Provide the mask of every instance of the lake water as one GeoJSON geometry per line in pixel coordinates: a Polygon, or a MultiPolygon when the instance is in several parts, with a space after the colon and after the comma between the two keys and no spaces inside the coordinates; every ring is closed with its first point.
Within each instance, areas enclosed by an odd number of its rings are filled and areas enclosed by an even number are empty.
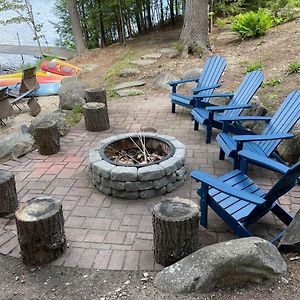
{"type": "MultiPolygon", "coordinates": [[[[45,36],[49,46],[54,46],[58,37],[54,27],[50,22],[57,22],[57,19],[54,13],[54,8],[55,0],[30,0],[28,1],[32,6],[36,22],[42,24],[43,24],[42,32],[45,36]]],[[[18,45],[17,32],[20,37],[20,41],[22,45],[37,45],[36,41],[33,40],[33,34],[30,28],[25,22],[21,24],[0,25],[0,36],[1,38],[0,43],[7,44],[18,45]]],[[[17,68],[22,62],[21,56],[19,55],[0,54],[0,69],[11,68],[17,68]]],[[[32,63],[37,59],[32,56],[24,56],[25,63],[32,63]]],[[[7,13],[0,13],[0,18],[1,20],[5,19],[13,14],[5,12],[7,13]]],[[[46,45],[45,41],[41,40],[42,45],[46,45]]]]}

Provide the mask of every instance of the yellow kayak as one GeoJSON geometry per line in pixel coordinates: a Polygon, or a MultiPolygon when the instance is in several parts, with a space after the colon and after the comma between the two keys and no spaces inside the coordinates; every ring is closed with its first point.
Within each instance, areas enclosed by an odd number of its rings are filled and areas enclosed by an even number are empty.
{"type": "MultiPolygon", "coordinates": [[[[9,78],[22,78],[22,72],[18,72],[20,73],[16,73],[6,74],[0,75],[0,79],[9,78]]],[[[64,76],[59,75],[48,72],[41,71],[37,71],[36,74],[36,76],[42,77],[43,76],[48,76],[59,77],[63,78],[64,76]]]]}
{"type": "Polygon", "coordinates": [[[80,67],[79,67],[66,62],[67,61],[65,61],[58,59],[53,59],[52,62],[56,62],[58,64],[62,66],[66,66],[71,68],[77,71],[76,72],[76,73],[82,70],[81,69],[80,67]]]}

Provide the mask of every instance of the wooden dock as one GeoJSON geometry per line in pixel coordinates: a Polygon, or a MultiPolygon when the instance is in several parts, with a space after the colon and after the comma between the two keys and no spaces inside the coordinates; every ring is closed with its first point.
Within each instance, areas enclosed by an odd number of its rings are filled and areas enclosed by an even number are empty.
{"type": "MultiPolygon", "coordinates": [[[[41,54],[40,50],[38,46],[12,45],[4,44],[0,44],[0,53],[6,54],[27,55],[37,56],[41,56],[41,54]]],[[[43,54],[49,56],[55,56],[64,59],[69,59],[75,56],[76,54],[74,50],[60,47],[42,47],[43,51],[43,54]]]]}

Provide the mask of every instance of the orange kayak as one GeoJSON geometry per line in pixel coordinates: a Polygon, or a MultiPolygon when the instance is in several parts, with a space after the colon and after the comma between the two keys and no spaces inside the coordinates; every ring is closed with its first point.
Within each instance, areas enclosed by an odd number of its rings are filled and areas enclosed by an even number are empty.
{"type": "MultiPolygon", "coordinates": [[[[56,83],[61,82],[62,78],[61,77],[53,76],[37,76],[37,80],[39,84],[44,83],[56,83]]],[[[13,77],[11,78],[0,78],[0,86],[8,86],[15,85],[21,82],[22,77],[13,77]]]]}

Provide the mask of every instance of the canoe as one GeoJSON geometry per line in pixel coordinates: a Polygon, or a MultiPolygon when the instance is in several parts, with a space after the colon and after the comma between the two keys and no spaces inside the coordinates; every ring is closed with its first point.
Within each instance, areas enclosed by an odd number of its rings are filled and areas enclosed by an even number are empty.
{"type": "MultiPolygon", "coordinates": [[[[62,78],[61,77],[53,76],[37,76],[37,80],[39,84],[48,83],[54,83],[61,82],[62,78]]],[[[21,78],[15,77],[11,78],[0,78],[0,87],[3,86],[8,86],[15,85],[21,82],[21,78]]]]}
{"type": "Polygon", "coordinates": [[[52,61],[44,61],[41,65],[41,69],[46,72],[50,72],[56,74],[66,76],[72,76],[74,75],[79,71],[72,66],[73,65],[67,66],[60,64],[60,62],[52,61]]]}
{"type": "MultiPolygon", "coordinates": [[[[60,89],[61,85],[61,83],[59,82],[55,83],[48,83],[40,84],[40,85],[39,89],[34,92],[35,96],[44,96],[57,95],[60,89]]],[[[15,88],[15,86],[7,86],[11,89],[14,90],[15,88]]],[[[27,95],[30,96],[30,94],[27,95]]]]}
{"type": "Polygon", "coordinates": [[[77,66],[71,64],[65,61],[58,59],[52,59],[51,61],[55,62],[63,66],[67,66],[72,68],[76,70],[76,74],[77,73],[82,70],[81,69],[81,68],[77,66]]]}
{"type": "MultiPolygon", "coordinates": [[[[22,78],[23,73],[21,72],[17,72],[19,73],[12,73],[4,74],[0,75],[0,79],[5,78],[22,78]]],[[[63,78],[65,76],[63,76],[56,74],[48,72],[41,71],[37,71],[36,74],[37,77],[47,76],[51,76],[59,78],[63,78]]]]}

